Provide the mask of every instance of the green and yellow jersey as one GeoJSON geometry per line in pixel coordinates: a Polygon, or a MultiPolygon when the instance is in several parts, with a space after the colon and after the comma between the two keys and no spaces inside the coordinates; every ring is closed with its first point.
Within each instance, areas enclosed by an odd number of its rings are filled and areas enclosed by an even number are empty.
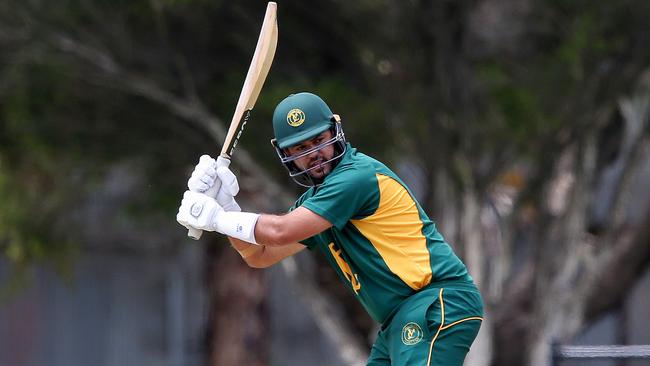
{"type": "Polygon", "coordinates": [[[347,151],[337,166],[318,187],[312,187],[299,198],[293,207],[303,206],[326,219],[333,224],[331,228],[301,242],[311,249],[321,249],[338,274],[348,285],[372,317],[382,324],[402,301],[421,289],[442,281],[473,282],[465,266],[455,254],[402,181],[382,163],[357,151],[348,144],[347,151]]]}

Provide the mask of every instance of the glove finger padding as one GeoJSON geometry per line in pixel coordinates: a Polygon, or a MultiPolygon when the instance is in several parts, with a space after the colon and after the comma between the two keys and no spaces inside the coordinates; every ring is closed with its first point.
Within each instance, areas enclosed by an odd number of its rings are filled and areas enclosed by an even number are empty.
{"type": "Polygon", "coordinates": [[[236,212],[242,211],[240,207],[233,196],[229,193],[224,191],[225,190],[220,190],[217,195],[216,199],[219,204],[223,207],[224,211],[230,212],[231,211],[238,211],[236,212]]]}
{"type": "Polygon", "coordinates": [[[212,185],[217,177],[216,171],[214,167],[213,166],[209,166],[202,171],[197,171],[196,174],[196,178],[205,183],[209,185],[212,185]]]}
{"type": "Polygon", "coordinates": [[[206,191],[215,184],[216,177],[212,177],[208,175],[193,174],[188,181],[188,189],[193,191],[202,193],[206,191]]]}
{"type": "Polygon", "coordinates": [[[197,192],[205,192],[214,185],[217,178],[216,171],[216,161],[208,155],[202,155],[199,162],[195,167],[188,182],[188,189],[197,192]]]}
{"type": "MultiPolygon", "coordinates": [[[[217,177],[221,182],[221,188],[220,188],[216,198],[218,203],[223,207],[225,211],[241,211],[240,207],[235,200],[234,197],[239,191],[239,187],[237,179],[233,172],[228,167],[229,164],[222,164],[217,167],[217,177]]],[[[219,159],[217,163],[219,165],[219,159]]]]}
{"type": "Polygon", "coordinates": [[[239,187],[237,179],[235,175],[228,167],[224,166],[219,166],[216,170],[217,177],[221,180],[222,184],[220,192],[224,191],[232,196],[236,196],[239,191],[239,187]]]}
{"type": "Polygon", "coordinates": [[[206,165],[215,166],[216,164],[216,160],[209,155],[205,154],[200,157],[199,162],[197,165],[206,164],[206,165]]]}

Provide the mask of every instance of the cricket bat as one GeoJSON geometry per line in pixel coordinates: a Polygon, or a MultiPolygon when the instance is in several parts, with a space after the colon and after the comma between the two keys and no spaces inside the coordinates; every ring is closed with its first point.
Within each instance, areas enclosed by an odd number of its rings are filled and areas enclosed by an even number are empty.
{"type": "MultiPolygon", "coordinates": [[[[277,16],[277,4],[274,2],[268,2],[258,41],[232,119],[225,139],[220,154],[219,164],[228,166],[233,154],[235,148],[249,118],[267,76],[274,57],[277,44],[278,35],[277,16]]],[[[201,236],[203,231],[196,229],[190,229],[187,235],[197,241],[201,236]]],[[[215,198],[220,186],[221,182],[217,181],[214,186],[205,193],[215,198]]]]}

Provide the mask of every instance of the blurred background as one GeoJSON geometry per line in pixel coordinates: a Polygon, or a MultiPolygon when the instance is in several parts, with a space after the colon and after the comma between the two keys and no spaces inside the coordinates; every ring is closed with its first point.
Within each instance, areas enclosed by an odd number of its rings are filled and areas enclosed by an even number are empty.
{"type": "MultiPolygon", "coordinates": [[[[342,119],[348,141],[363,151],[386,162],[405,179],[446,238],[469,267],[486,300],[486,321],[465,365],[550,365],[552,344],[650,344],[650,15],[650,2],[643,0],[596,1],[576,0],[396,0],[320,1],[278,0],[279,42],[273,66],[232,161],[242,189],[238,199],[245,210],[282,213],[302,191],[290,180],[271,147],[271,114],[277,102],[294,91],[319,93],[342,119]]],[[[174,219],[188,176],[201,154],[218,155],[248,68],[267,2],[263,1],[177,0],[0,0],[0,366],[146,365],[363,365],[378,329],[316,253],[303,253],[267,270],[250,270],[220,235],[207,234],[196,243],[174,219]]],[[[649,365],[649,360],[628,361],[564,361],[561,365],[649,365]]]]}

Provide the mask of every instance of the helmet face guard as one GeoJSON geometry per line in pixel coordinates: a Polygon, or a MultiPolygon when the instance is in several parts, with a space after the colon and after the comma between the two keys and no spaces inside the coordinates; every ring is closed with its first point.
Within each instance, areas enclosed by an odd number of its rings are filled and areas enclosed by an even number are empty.
{"type": "MultiPolygon", "coordinates": [[[[310,173],[314,170],[319,168],[328,163],[332,163],[332,170],[341,157],[345,154],[347,147],[345,137],[341,125],[340,119],[338,115],[333,115],[332,120],[332,126],[330,130],[333,132],[332,138],[308,150],[295,155],[287,155],[286,150],[279,147],[276,139],[272,139],[271,142],[275,149],[278,156],[285,167],[288,171],[291,178],[298,184],[304,187],[312,187],[320,185],[324,178],[314,178],[310,173]],[[295,161],[331,145],[334,145],[334,157],[317,165],[306,169],[300,169],[295,163],[295,161]]],[[[313,136],[306,139],[317,137],[313,136]]]]}

